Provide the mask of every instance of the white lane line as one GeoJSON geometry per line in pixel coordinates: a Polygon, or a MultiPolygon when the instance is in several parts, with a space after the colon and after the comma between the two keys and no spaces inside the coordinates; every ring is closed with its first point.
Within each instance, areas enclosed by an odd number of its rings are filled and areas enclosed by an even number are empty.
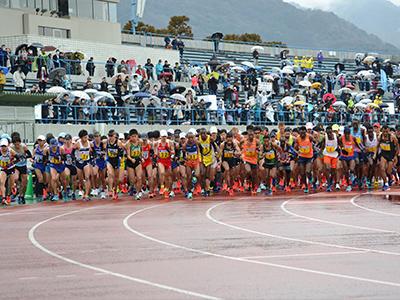
{"type": "Polygon", "coordinates": [[[215,223],[232,228],[233,229],[240,230],[246,232],[252,233],[258,235],[290,241],[303,243],[307,244],[323,246],[335,248],[352,250],[359,251],[376,253],[389,255],[400,256],[400,252],[394,252],[364,248],[348,246],[341,245],[307,240],[296,238],[267,233],[249,229],[242,227],[226,223],[216,219],[212,216],[211,212],[216,208],[222,205],[229,203],[230,202],[224,202],[213,206],[208,209],[206,213],[208,219],[215,223]]]}
{"type": "Polygon", "coordinates": [[[21,277],[17,279],[19,280],[35,280],[39,278],[37,277],[31,276],[33,277],[21,277]]]}
{"type": "MultiPolygon", "coordinates": [[[[242,262],[273,267],[283,269],[294,271],[298,271],[302,272],[339,278],[344,279],[348,279],[377,284],[392,286],[396,287],[400,287],[400,283],[384,281],[342,274],[329,272],[320,271],[312,269],[291,266],[287,265],[265,262],[237,257],[229,256],[225,255],[197,249],[187,247],[169,242],[161,240],[151,236],[145,234],[131,227],[128,222],[130,218],[141,213],[152,209],[161,205],[149,207],[134,212],[127,216],[123,221],[125,228],[136,235],[159,244],[183,250],[190,252],[201,254],[206,256],[210,256],[234,261],[242,262]]],[[[167,205],[167,203],[162,205],[167,205]]]]}
{"type": "MultiPolygon", "coordinates": [[[[305,219],[311,221],[328,224],[333,225],[358,229],[377,232],[385,233],[398,234],[398,232],[394,231],[380,229],[368,227],[354,225],[336,222],[306,216],[295,213],[287,209],[286,206],[292,201],[288,200],[281,204],[281,209],[286,213],[295,217],[305,219]]],[[[361,195],[358,195],[352,198],[353,200],[361,195]]]]}
{"type": "Polygon", "coordinates": [[[393,213],[387,212],[382,211],[366,207],[359,204],[355,202],[356,198],[353,197],[350,201],[352,205],[364,210],[375,213],[385,215],[400,217],[400,214],[393,213]]]}
{"type": "Polygon", "coordinates": [[[277,258],[286,258],[295,257],[322,256],[326,256],[343,255],[352,254],[369,253],[369,251],[347,251],[345,252],[330,252],[310,253],[295,254],[277,255],[257,256],[252,256],[240,257],[243,258],[248,259],[277,258]]]}
{"type": "Polygon", "coordinates": [[[56,277],[61,278],[72,278],[78,276],[74,274],[66,274],[64,275],[56,275],[56,277]]]}
{"type": "MultiPolygon", "coordinates": [[[[38,228],[42,225],[51,221],[59,218],[77,213],[85,210],[97,208],[95,207],[91,207],[89,208],[81,209],[58,215],[44,220],[38,223],[32,227],[29,231],[28,237],[32,244],[37,248],[49,255],[59,259],[63,261],[77,266],[120,278],[139,283],[182,294],[199,298],[206,299],[215,300],[220,299],[215,297],[186,290],[162,284],[157,283],[142,279],[130,276],[100,268],[92,265],[82,263],[60,255],[48,249],[42,245],[36,240],[35,233],[38,228]]],[[[156,205],[151,207],[156,207],[160,205],[156,205]]]]}

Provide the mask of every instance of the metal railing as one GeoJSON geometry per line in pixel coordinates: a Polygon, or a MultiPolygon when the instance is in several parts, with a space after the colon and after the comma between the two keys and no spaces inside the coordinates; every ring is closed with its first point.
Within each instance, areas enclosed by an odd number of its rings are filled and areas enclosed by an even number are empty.
{"type": "Polygon", "coordinates": [[[42,105],[42,117],[36,119],[36,123],[49,124],[96,124],[98,123],[122,125],[208,125],[247,125],[252,124],[265,126],[268,125],[277,125],[280,121],[288,125],[303,125],[308,122],[319,123],[326,125],[332,124],[347,125],[354,119],[369,123],[376,122],[392,125],[398,125],[400,114],[392,114],[379,110],[368,113],[364,112],[345,111],[333,112],[279,111],[259,109],[246,109],[242,108],[230,109],[209,110],[205,107],[198,107],[190,109],[181,108],[159,107],[137,107],[130,105],[121,107],[115,106],[86,106],[64,105],[52,104],[54,105],[42,105]]]}

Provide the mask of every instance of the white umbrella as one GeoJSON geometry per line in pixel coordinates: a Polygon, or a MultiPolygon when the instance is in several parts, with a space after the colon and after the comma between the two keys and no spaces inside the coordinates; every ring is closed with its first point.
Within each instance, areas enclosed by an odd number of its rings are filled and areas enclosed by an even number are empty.
{"type": "Polygon", "coordinates": [[[276,78],[280,78],[281,76],[280,75],[275,73],[271,73],[270,75],[275,79],[276,78]]]}
{"type": "Polygon", "coordinates": [[[272,67],[271,72],[274,73],[279,74],[281,71],[282,70],[278,67],[272,67]]]}
{"type": "Polygon", "coordinates": [[[248,61],[243,61],[241,64],[247,67],[251,68],[255,68],[254,64],[248,61]]]}
{"type": "Polygon", "coordinates": [[[346,107],[347,105],[342,101],[337,101],[332,105],[335,107],[346,107]]]}
{"type": "Polygon", "coordinates": [[[264,48],[260,46],[255,46],[251,48],[251,51],[254,52],[255,50],[259,52],[263,52],[264,50],[264,48]]]}
{"type": "Polygon", "coordinates": [[[269,80],[273,81],[274,79],[275,78],[271,75],[267,75],[269,74],[263,76],[264,80],[268,81],[269,80]]]}
{"type": "Polygon", "coordinates": [[[340,94],[347,93],[351,93],[351,89],[344,87],[346,88],[343,88],[339,89],[338,93],[340,94]]]}
{"type": "Polygon", "coordinates": [[[316,72],[309,72],[308,74],[307,72],[306,78],[310,79],[314,79],[316,76],[316,72]]]}
{"type": "Polygon", "coordinates": [[[286,67],[282,69],[281,72],[283,74],[294,74],[294,73],[293,69],[289,67],[286,67]]]}
{"type": "Polygon", "coordinates": [[[342,77],[346,78],[346,74],[342,73],[338,75],[337,74],[336,80],[340,80],[341,76],[342,77]]]}
{"type": "Polygon", "coordinates": [[[124,80],[126,76],[130,76],[124,73],[118,73],[114,75],[111,79],[111,83],[114,84],[115,84],[115,82],[118,76],[122,76],[121,77],[122,82],[124,80]]]}
{"type": "Polygon", "coordinates": [[[128,99],[134,98],[135,97],[131,94],[127,94],[129,95],[125,95],[120,98],[124,101],[126,101],[128,99]]]}
{"type": "Polygon", "coordinates": [[[170,98],[178,101],[185,102],[186,102],[186,98],[181,94],[174,94],[170,96],[170,98]]]}
{"type": "Polygon", "coordinates": [[[288,105],[292,104],[294,100],[294,98],[289,96],[286,97],[281,100],[283,104],[288,105]]]}
{"type": "Polygon", "coordinates": [[[372,63],[377,59],[373,56],[368,56],[364,58],[363,61],[365,63],[372,63]]]}
{"type": "Polygon", "coordinates": [[[374,74],[372,70],[364,70],[359,72],[358,71],[357,76],[360,77],[368,79],[372,79],[376,77],[376,75],[374,74]]]}
{"type": "Polygon", "coordinates": [[[364,109],[367,105],[368,104],[358,103],[357,104],[356,103],[354,107],[360,109],[364,109]]]}
{"type": "Polygon", "coordinates": [[[144,98],[143,97],[142,102],[146,107],[150,104],[150,100],[151,102],[152,100],[155,105],[157,107],[161,105],[161,99],[155,96],[151,96],[150,98],[144,98]]]}
{"type": "Polygon", "coordinates": [[[82,91],[72,91],[71,94],[76,98],[78,98],[86,100],[90,100],[90,96],[86,93],[82,91]]]}
{"type": "Polygon", "coordinates": [[[255,105],[256,103],[255,98],[254,96],[250,96],[245,102],[245,104],[249,104],[251,107],[255,105]]]}
{"type": "Polygon", "coordinates": [[[371,99],[363,99],[359,102],[362,104],[366,105],[373,102],[372,101],[371,99]]]}
{"type": "Polygon", "coordinates": [[[356,53],[355,55],[355,59],[363,59],[365,55],[364,53],[356,53]]]}
{"type": "Polygon", "coordinates": [[[235,66],[231,68],[232,71],[239,72],[245,72],[245,69],[242,67],[239,66],[235,66]]]}
{"type": "Polygon", "coordinates": [[[50,88],[47,91],[47,93],[57,94],[62,93],[67,93],[68,91],[62,87],[58,86],[54,86],[50,88]]]}
{"type": "Polygon", "coordinates": [[[232,61],[228,61],[223,64],[228,65],[231,67],[233,67],[237,65],[232,61]]]}
{"type": "Polygon", "coordinates": [[[108,99],[115,100],[114,96],[111,94],[107,92],[102,91],[100,92],[99,92],[95,95],[97,96],[101,96],[108,99]]]}
{"type": "Polygon", "coordinates": [[[310,81],[306,80],[302,80],[304,81],[300,81],[299,84],[300,86],[305,87],[311,87],[311,85],[312,85],[310,81]]]}
{"type": "Polygon", "coordinates": [[[367,97],[368,96],[367,93],[359,93],[354,96],[356,97],[354,97],[356,102],[358,102],[363,99],[367,97]]]}
{"type": "Polygon", "coordinates": [[[89,94],[97,94],[99,91],[95,89],[87,89],[83,91],[86,93],[89,94]]]}

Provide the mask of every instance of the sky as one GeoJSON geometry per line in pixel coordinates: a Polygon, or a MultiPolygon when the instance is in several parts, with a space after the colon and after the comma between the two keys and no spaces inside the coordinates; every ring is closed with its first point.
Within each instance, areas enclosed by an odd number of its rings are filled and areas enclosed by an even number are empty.
{"type": "MultiPolygon", "coordinates": [[[[304,7],[311,8],[316,8],[325,10],[329,10],[330,5],[333,3],[342,1],[344,0],[283,0],[286,2],[290,2],[298,4],[304,7]]],[[[400,5],[400,0],[388,0],[397,5],[400,5]]]]}

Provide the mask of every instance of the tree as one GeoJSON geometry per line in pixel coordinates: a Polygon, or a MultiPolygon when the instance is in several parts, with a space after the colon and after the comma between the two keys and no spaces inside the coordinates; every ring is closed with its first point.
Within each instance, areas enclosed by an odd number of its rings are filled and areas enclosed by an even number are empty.
{"type": "Polygon", "coordinates": [[[190,18],[186,16],[173,16],[172,18],[171,16],[167,29],[168,33],[172,35],[179,35],[191,37],[193,36],[192,29],[190,25],[188,23],[190,20],[190,18]]]}
{"type": "Polygon", "coordinates": [[[255,33],[246,33],[242,34],[226,34],[223,39],[229,41],[238,41],[247,42],[262,43],[262,39],[260,35],[255,33]]]}

